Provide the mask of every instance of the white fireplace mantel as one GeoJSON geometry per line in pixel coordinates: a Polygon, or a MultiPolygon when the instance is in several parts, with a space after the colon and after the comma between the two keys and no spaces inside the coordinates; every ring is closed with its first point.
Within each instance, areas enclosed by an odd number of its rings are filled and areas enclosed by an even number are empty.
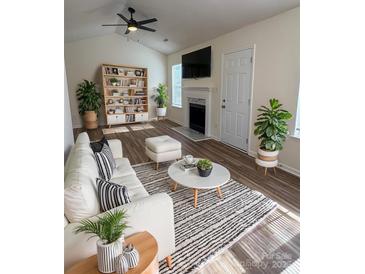
{"type": "Polygon", "coordinates": [[[183,101],[184,119],[184,125],[185,127],[189,127],[189,101],[188,103],[189,98],[202,99],[206,100],[205,101],[205,135],[207,136],[211,136],[211,99],[212,87],[207,87],[199,86],[201,87],[196,87],[188,86],[190,87],[183,86],[182,89],[183,98],[182,103],[183,101]]]}

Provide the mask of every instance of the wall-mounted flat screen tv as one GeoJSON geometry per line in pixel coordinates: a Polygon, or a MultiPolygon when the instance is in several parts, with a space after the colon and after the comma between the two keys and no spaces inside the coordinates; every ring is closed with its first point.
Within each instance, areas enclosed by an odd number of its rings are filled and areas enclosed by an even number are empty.
{"type": "Polygon", "coordinates": [[[191,52],[182,56],[182,78],[186,79],[189,78],[197,78],[210,77],[211,75],[211,48],[210,46],[193,52],[191,52]]]}

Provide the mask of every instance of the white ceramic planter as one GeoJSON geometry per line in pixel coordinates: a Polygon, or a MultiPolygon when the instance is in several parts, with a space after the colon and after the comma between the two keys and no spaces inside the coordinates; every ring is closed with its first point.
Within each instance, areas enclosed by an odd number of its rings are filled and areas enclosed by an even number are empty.
{"type": "Polygon", "coordinates": [[[164,108],[156,108],[157,114],[158,117],[162,117],[166,116],[166,112],[167,108],[166,107],[164,108]]]}
{"type": "Polygon", "coordinates": [[[105,244],[100,240],[97,241],[97,252],[98,270],[103,273],[110,273],[115,272],[115,263],[118,256],[122,253],[123,249],[123,245],[124,237],[123,238],[119,240],[109,244],[105,244]]]}

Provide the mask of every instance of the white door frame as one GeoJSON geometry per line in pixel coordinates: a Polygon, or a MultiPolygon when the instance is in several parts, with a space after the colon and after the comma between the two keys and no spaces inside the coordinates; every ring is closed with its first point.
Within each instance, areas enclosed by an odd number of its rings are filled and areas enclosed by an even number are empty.
{"type": "MultiPolygon", "coordinates": [[[[249,49],[252,49],[252,65],[251,78],[250,103],[249,107],[248,128],[249,126],[248,133],[248,143],[247,154],[250,154],[251,148],[251,135],[252,131],[253,131],[251,126],[252,108],[253,102],[252,98],[253,98],[254,76],[256,45],[257,44],[250,44],[252,45],[248,45],[237,48],[224,50],[221,55],[221,74],[220,95],[220,99],[219,106],[220,110],[219,125],[219,137],[220,141],[226,144],[226,143],[222,141],[222,113],[223,111],[221,107],[222,105],[222,95],[224,80],[223,82],[224,72],[224,56],[228,54],[237,52],[249,49]]],[[[243,151],[243,150],[233,146],[229,144],[226,145],[228,145],[239,150],[243,151]]]]}

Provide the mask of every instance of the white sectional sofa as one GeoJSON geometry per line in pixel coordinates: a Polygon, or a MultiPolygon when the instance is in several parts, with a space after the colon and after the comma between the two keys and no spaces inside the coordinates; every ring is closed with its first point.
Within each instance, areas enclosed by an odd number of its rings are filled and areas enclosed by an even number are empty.
{"type": "MultiPolygon", "coordinates": [[[[98,177],[98,171],[94,156],[90,146],[90,141],[87,133],[80,133],[71,151],[65,166],[65,186],[64,195],[65,199],[64,234],[64,261],[65,271],[77,262],[90,256],[96,254],[96,237],[89,239],[90,235],[80,234],[74,234],[73,230],[80,220],[87,218],[94,219],[102,215],[99,204],[96,185],[96,177],[98,177]]],[[[126,230],[126,236],[133,234],[140,231],[148,231],[156,238],[158,245],[158,260],[161,260],[171,255],[175,250],[175,239],[173,205],[172,199],[165,193],[149,195],[137,177],[127,158],[123,158],[121,141],[116,139],[114,140],[107,140],[110,146],[117,166],[110,181],[126,186],[131,200],[131,203],[118,207],[118,209],[125,209],[128,216],[127,221],[129,226],[126,230]]]]}

